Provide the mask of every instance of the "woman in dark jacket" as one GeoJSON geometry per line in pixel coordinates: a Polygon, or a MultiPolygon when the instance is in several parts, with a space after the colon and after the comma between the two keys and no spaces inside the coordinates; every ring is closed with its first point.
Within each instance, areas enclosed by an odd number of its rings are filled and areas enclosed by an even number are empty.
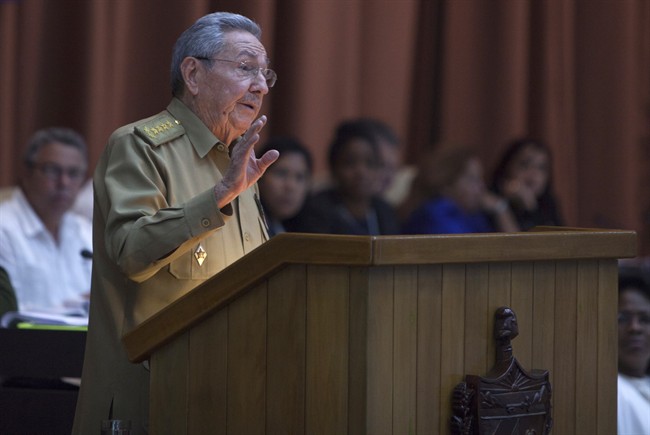
{"type": "Polygon", "coordinates": [[[316,194],[309,199],[305,212],[299,217],[300,223],[295,230],[304,232],[359,235],[386,235],[399,233],[399,226],[394,209],[378,195],[378,187],[381,165],[381,160],[378,147],[378,138],[370,123],[363,119],[344,122],[339,125],[329,148],[329,166],[333,183],[332,187],[316,194]]]}

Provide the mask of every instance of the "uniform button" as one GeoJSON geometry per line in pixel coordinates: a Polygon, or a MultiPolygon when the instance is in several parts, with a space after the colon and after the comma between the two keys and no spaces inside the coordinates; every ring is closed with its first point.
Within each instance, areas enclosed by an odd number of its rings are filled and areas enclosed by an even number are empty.
{"type": "Polygon", "coordinates": [[[210,226],[211,222],[208,218],[203,218],[201,221],[201,225],[206,228],[210,226]]]}
{"type": "Polygon", "coordinates": [[[246,240],[247,242],[250,241],[251,238],[250,233],[246,232],[244,235],[245,242],[246,240]]]}
{"type": "Polygon", "coordinates": [[[222,144],[218,144],[217,148],[218,150],[223,152],[224,150],[225,152],[225,146],[222,144]]]}

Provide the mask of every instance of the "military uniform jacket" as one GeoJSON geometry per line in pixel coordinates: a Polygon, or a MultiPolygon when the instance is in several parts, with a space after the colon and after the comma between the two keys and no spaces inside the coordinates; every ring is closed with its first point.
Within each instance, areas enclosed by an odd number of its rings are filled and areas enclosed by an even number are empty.
{"type": "Polygon", "coordinates": [[[112,408],[112,418],[132,420],[132,434],[145,433],[148,410],[149,373],[143,365],[129,363],[120,338],[144,320],[263,243],[268,237],[258,204],[256,185],[244,192],[228,206],[219,211],[212,187],[220,181],[230,162],[228,150],[194,114],[179,99],[173,99],[166,110],[155,116],[120,128],[112,134],[94,173],[94,212],[93,233],[94,253],[88,334],[82,379],[73,432],[83,434],[98,433],[102,420],[107,419],[112,408]]]}

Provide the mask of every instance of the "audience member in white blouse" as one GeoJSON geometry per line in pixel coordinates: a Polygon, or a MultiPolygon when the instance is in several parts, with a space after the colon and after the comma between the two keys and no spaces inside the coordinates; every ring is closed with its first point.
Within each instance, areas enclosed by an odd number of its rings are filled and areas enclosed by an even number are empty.
{"type": "Polygon", "coordinates": [[[619,330],[618,389],[618,435],[650,435],[650,285],[641,276],[627,276],[622,274],[619,280],[619,303],[618,326],[619,330]]]}
{"type": "Polygon", "coordinates": [[[75,131],[65,128],[50,128],[36,132],[29,141],[24,157],[20,185],[11,198],[0,205],[0,267],[4,268],[11,278],[20,310],[62,312],[83,307],[89,293],[92,257],[92,225],[89,220],[70,211],[85,178],[87,170],[87,149],[84,139],[75,131]]]}

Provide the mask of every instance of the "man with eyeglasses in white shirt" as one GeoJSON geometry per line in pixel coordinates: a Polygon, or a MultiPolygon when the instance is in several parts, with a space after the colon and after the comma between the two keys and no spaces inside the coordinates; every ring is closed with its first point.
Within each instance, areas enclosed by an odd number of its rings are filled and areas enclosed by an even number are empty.
{"type": "Polygon", "coordinates": [[[0,265],[9,275],[16,294],[19,310],[46,312],[61,314],[82,312],[86,305],[90,289],[92,257],[92,224],[87,219],[70,211],[87,172],[87,146],[81,134],[67,128],[53,127],[37,131],[30,139],[24,155],[20,185],[9,199],[0,204],[0,265]]]}

